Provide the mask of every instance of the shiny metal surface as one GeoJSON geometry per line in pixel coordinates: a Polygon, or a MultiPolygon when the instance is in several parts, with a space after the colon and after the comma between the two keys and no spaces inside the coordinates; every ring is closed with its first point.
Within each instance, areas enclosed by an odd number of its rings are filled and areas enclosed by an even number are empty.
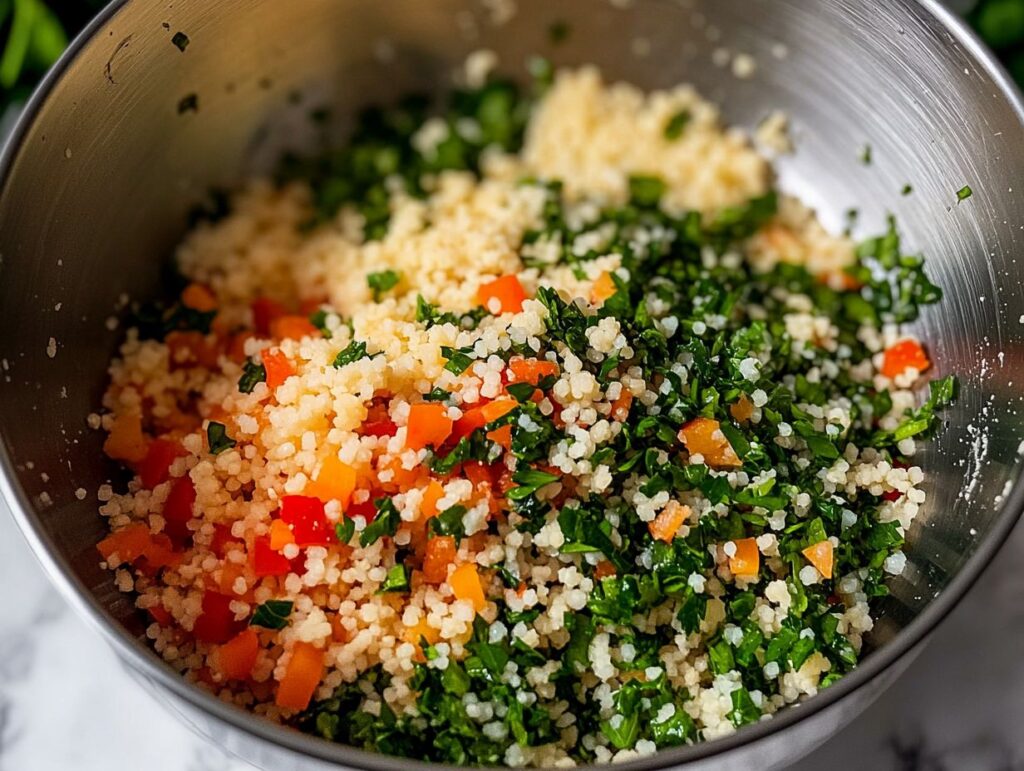
{"type": "Polygon", "coordinates": [[[175,3],[117,2],[78,40],[33,100],[0,165],[0,483],[30,543],[65,596],[100,630],[134,670],[197,730],[265,768],[395,768],[396,761],[332,745],[270,725],[189,687],[150,652],[142,639],[142,622],[98,565],[93,545],[104,530],[92,500],[77,501],[76,488],[92,492],[115,472],[100,456],[101,437],[85,428],[85,416],[98,406],[108,360],[120,336],[103,322],[123,310],[124,297],[146,298],[158,292],[159,266],[185,227],[185,212],[211,185],[227,185],[268,164],[281,146],[309,142],[308,108],[330,102],[342,117],[368,101],[384,101],[410,89],[440,89],[467,52],[483,46],[500,52],[506,71],[520,73],[526,56],[541,52],[560,64],[597,63],[611,76],[654,88],[689,80],[722,105],[728,121],[751,127],[775,108],[790,114],[798,152],[779,163],[779,185],[817,206],[830,227],[842,227],[845,210],[858,206],[861,235],[881,229],[887,211],[896,213],[908,245],[929,255],[932,277],[946,290],[946,302],[925,312],[917,330],[929,342],[938,375],[958,372],[963,394],[937,440],[920,458],[929,475],[929,499],[912,531],[908,570],[894,583],[870,642],[875,649],[858,671],[800,707],[718,742],[668,752],[623,767],[751,768],[780,764],[806,751],[870,701],[905,666],[929,630],[949,611],[991,557],[1022,508],[1020,385],[1024,380],[1024,290],[1017,256],[1024,251],[1024,114],[1014,91],[968,33],[933,2],[850,0],[638,0],[625,10],[602,0],[518,0],[516,15],[503,26],[476,0],[289,0],[179,0],[175,3]],[[759,64],[752,79],[738,80],[712,60],[719,47],[752,54],[759,64]],[[546,34],[552,21],[570,20],[570,39],[553,48],[546,34]],[[179,29],[191,38],[185,53],[170,42],[179,29]],[[193,93],[199,110],[179,112],[180,101],[193,93]],[[870,142],[874,164],[861,164],[861,149],[870,142]],[[966,184],[974,196],[958,204],[956,192],[966,184]]]}

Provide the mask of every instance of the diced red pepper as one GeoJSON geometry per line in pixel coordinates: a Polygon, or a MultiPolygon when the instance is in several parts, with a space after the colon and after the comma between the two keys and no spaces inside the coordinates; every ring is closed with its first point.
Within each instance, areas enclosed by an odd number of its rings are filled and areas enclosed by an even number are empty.
{"type": "Polygon", "coordinates": [[[271,549],[268,536],[255,538],[252,556],[252,564],[255,575],[260,578],[268,576],[283,576],[291,572],[291,564],[288,559],[278,552],[271,549]]]}
{"type": "Polygon", "coordinates": [[[376,516],[376,508],[372,501],[372,498],[368,498],[367,500],[359,503],[353,503],[347,508],[345,513],[348,517],[353,518],[361,515],[365,520],[367,524],[373,521],[376,516]]]}
{"type": "Polygon", "coordinates": [[[176,480],[173,484],[164,505],[163,515],[166,522],[165,531],[171,538],[181,542],[191,539],[192,533],[188,528],[188,524],[193,517],[193,508],[196,498],[196,490],[190,477],[187,475],[176,480]]]}
{"type": "Polygon", "coordinates": [[[315,545],[325,545],[335,542],[334,530],[326,516],[323,502],[318,498],[300,495],[286,495],[282,499],[280,519],[290,525],[297,544],[301,547],[315,545]]]}
{"type": "Polygon", "coordinates": [[[149,444],[146,456],[138,465],[137,470],[143,486],[149,490],[169,479],[170,467],[174,460],[187,454],[185,450],[179,442],[162,439],[155,439],[149,444]]]}
{"type": "Polygon", "coordinates": [[[230,608],[231,598],[214,591],[207,591],[203,594],[201,615],[196,619],[193,631],[195,639],[201,642],[213,644],[221,644],[227,642],[243,624],[235,621],[233,613],[230,608]]]}
{"type": "Polygon", "coordinates": [[[173,619],[170,613],[165,609],[163,605],[157,605],[147,608],[147,612],[152,619],[161,626],[165,627],[171,625],[173,619]]]}
{"type": "Polygon", "coordinates": [[[224,558],[226,547],[229,543],[240,541],[232,535],[230,526],[223,524],[216,524],[214,527],[214,535],[211,541],[210,549],[220,558],[224,558]]]}
{"type": "Polygon", "coordinates": [[[286,311],[283,306],[275,301],[265,297],[261,297],[254,300],[251,304],[251,309],[253,317],[253,326],[257,333],[263,336],[269,336],[272,322],[279,317],[285,315],[286,311]]]}
{"type": "Polygon", "coordinates": [[[389,419],[381,420],[363,423],[358,430],[358,433],[363,436],[384,437],[382,436],[392,437],[396,435],[397,431],[397,425],[389,419]]]}

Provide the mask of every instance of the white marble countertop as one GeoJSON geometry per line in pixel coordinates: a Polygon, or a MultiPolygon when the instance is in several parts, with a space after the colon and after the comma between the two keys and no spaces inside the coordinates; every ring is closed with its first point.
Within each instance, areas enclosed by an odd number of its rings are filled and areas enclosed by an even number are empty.
{"type": "MultiPolygon", "coordinates": [[[[105,642],[70,610],[48,582],[0,501],[0,643],[0,771],[252,771],[252,767],[229,757],[187,730],[130,679],[105,642]]],[[[953,615],[939,629],[926,651],[877,703],[792,771],[871,769],[875,771],[1011,771],[1024,768],[1024,647],[1024,528],[1018,528],[996,562],[953,615]]]]}

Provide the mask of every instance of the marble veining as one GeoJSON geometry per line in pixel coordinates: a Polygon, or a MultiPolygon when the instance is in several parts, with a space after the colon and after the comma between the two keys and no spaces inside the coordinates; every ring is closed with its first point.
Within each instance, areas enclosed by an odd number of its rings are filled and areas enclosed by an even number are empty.
{"type": "MultiPolygon", "coordinates": [[[[69,608],[49,584],[10,517],[5,505],[0,501],[0,651],[0,771],[254,771],[250,765],[231,758],[184,727],[130,678],[104,641],[69,608]]],[[[1024,528],[1018,527],[993,565],[904,676],[866,712],[790,771],[997,771],[1024,771],[1024,569],[1024,528]]]]}

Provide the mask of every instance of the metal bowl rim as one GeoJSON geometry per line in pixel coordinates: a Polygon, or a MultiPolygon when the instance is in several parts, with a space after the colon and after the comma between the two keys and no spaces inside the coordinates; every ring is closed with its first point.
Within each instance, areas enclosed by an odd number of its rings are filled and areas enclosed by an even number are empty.
{"type": "MultiPolygon", "coordinates": [[[[15,468],[4,443],[0,441],[0,494],[8,501],[14,520],[49,578],[67,602],[114,648],[120,659],[143,677],[162,686],[192,707],[252,737],[315,759],[369,771],[389,771],[397,766],[427,771],[454,766],[393,757],[334,743],[264,720],[237,706],[224,703],[211,694],[192,685],[174,672],[144,643],[113,619],[72,572],[67,560],[60,555],[48,534],[37,524],[31,501],[16,482],[15,468]]],[[[881,675],[918,644],[957,606],[1002,546],[1024,511],[1024,468],[1020,468],[1011,491],[990,531],[943,591],[890,641],[832,686],[758,724],[747,726],[729,736],[692,745],[667,749],[647,757],[616,765],[624,771],[643,771],[673,767],[727,753],[773,735],[833,705],[881,675]]],[[[0,196],[5,189],[16,159],[29,130],[52,91],[89,41],[132,0],[112,0],[74,39],[33,92],[0,153],[0,196]]],[[[940,0],[916,0],[922,12],[935,18],[991,78],[1024,127],[1024,98],[1007,72],[964,21],[942,5],[940,0]]]]}

